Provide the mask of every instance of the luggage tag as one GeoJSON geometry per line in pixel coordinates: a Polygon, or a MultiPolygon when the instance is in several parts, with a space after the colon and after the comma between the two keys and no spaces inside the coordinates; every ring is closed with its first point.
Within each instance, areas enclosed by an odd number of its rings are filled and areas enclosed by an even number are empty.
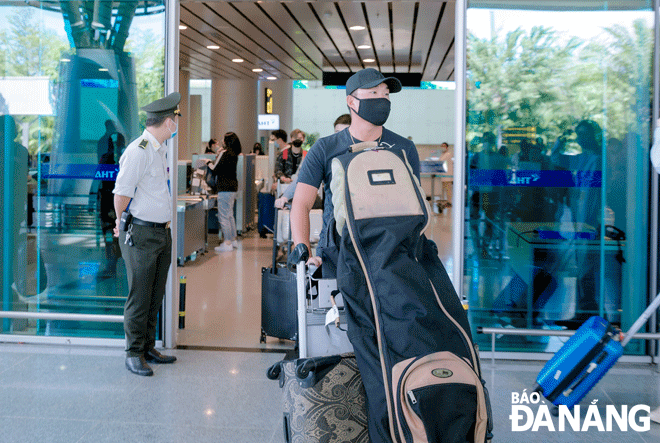
{"type": "Polygon", "coordinates": [[[366,141],[368,142],[363,142],[357,143],[350,145],[350,148],[351,152],[357,152],[369,149],[374,149],[378,147],[379,143],[375,141],[366,141]]]}
{"type": "Polygon", "coordinates": [[[335,296],[332,294],[331,299],[332,306],[326,314],[325,328],[328,335],[332,344],[333,345],[338,347],[341,343],[338,331],[346,331],[346,329],[340,326],[340,320],[338,308],[335,301],[335,296]],[[337,329],[329,327],[333,322],[336,328],[337,329]]]}

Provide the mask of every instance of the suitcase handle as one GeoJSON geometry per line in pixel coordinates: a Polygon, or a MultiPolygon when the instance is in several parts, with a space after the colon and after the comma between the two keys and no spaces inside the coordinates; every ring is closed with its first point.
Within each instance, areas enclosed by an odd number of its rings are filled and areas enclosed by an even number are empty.
{"type": "Polygon", "coordinates": [[[330,356],[312,358],[298,359],[296,363],[296,377],[301,387],[305,388],[309,388],[315,385],[329,372],[338,364],[340,363],[342,358],[341,355],[334,355],[330,356]]]}

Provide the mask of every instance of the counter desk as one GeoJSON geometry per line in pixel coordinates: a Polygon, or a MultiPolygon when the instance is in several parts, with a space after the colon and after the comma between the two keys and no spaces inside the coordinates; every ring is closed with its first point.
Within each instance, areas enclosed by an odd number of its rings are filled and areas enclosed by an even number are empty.
{"type": "Polygon", "coordinates": [[[208,232],[207,223],[209,210],[215,207],[217,203],[217,196],[213,195],[206,196],[190,195],[179,195],[177,201],[177,262],[179,266],[184,266],[185,262],[190,260],[194,260],[198,254],[202,254],[207,251],[208,243],[208,232]]]}

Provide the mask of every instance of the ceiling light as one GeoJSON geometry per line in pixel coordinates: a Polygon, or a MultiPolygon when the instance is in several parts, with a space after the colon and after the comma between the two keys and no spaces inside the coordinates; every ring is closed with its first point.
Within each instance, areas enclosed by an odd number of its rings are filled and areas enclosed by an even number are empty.
{"type": "Polygon", "coordinates": [[[67,58],[63,58],[59,61],[64,62],[70,62],[71,60],[67,58]]]}
{"type": "Polygon", "coordinates": [[[207,49],[219,49],[220,47],[216,45],[209,45],[208,44],[207,49]]]}
{"type": "Polygon", "coordinates": [[[179,30],[184,30],[188,28],[187,26],[183,25],[179,25],[179,30]]]}
{"type": "Polygon", "coordinates": [[[277,78],[278,77],[270,76],[266,78],[269,80],[277,80],[277,78]]]}
{"type": "Polygon", "coordinates": [[[363,60],[365,63],[371,63],[375,62],[375,59],[368,58],[363,60]]]}
{"type": "Polygon", "coordinates": [[[263,72],[263,69],[259,68],[254,68],[256,69],[252,69],[252,72],[263,72]]]}
{"type": "Polygon", "coordinates": [[[240,58],[236,58],[232,59],[232,62],[239,63],[245,62],[244,61],[244,60],[240,58]]]}
{"type": "Polygon", "coordinates": [[[360,45],[356,47],[359,49],[369,49],[372,47],[369,45],[360,45]]]}
{"type": "Polygon", "coordinates": [[[108,72],[108,69],[106,68],[99,68],[99,71],[102,72],[108,72]]]}
{"type": "Polygon", "coordinates": [[[353,31],[360,31],[366,29],[364,26],[357,25],[355,26],[351,26],[349,29],[353,31]]]}

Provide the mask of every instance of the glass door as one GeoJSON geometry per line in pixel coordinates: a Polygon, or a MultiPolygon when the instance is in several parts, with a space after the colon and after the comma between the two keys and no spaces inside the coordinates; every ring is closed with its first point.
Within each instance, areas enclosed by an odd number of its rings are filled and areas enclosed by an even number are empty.
{"type": "MultiPolygon", "coordinates": [[[[642,311],[647,299],[650,176],[649,159],[653,88],[654,14],[652,1],[603,2],[514,1],[468,1],[466,16],[466,175],[464,257],[464,292],[469,299],[472,322],[482,326],[537,329],[577,329],[589,316],[598,315],[627,329],[642,311]]],[[[497,350],[524,352],[555,352],[566,338],[552,337],[502,336],[497,343],[497,350]]],[[[644,353],[644,342],[631,342],[625,352],[632,354],[644,353]]],[[[490,336],[480,336],[482,349],[490,349],[490,336]]]]}
{"type": "Polygon", "coordinates": [[[0,99],[2,158],[2,279],[1,334],[24,336],[57,336],[113,339],[123,339],[122,313],[127,290],[126,270],[113,232],[115,221],[112,193],[120,156],[127,145],[143,131],[145,117],[138,107],[164,95],[165,6],[162,1],[98,1],[33,2],[0,6],[0,99]]]}

